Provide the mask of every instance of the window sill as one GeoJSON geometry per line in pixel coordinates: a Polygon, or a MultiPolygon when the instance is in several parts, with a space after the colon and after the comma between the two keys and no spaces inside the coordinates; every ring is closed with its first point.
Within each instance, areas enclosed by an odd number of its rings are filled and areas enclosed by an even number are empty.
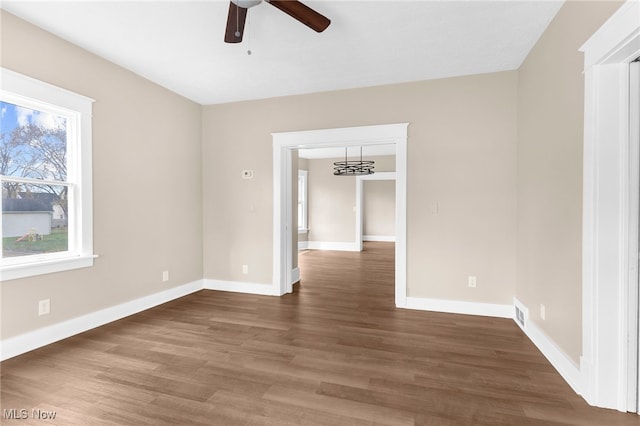
{"type": "Polygon", "coordinates": [[[305,234],[309,232],[309,229],[307,228],[299,228],[298,230],[298,234],[305,234]]]}
{"type": "Polygon", "coordinates": [[[13,265],[8,265],[0,268],[0,281],[5,281],[22,278],[82,268],[93,266],[93,260],[98,255],[83,255],[58,259],[45,260],[35,263],[13,265]]]}

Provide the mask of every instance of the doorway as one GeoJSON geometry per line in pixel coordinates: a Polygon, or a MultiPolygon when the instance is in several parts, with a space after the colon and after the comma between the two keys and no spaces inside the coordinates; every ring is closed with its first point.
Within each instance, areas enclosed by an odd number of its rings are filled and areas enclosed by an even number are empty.
{"type": "Polygon", "coordinates": [[[292,165],[292,151],[296,149],[377,145],[382,144],[395,144],[396,150],[396,220],[395,269],[395,306],[406,307],[406,191],[407,139],[408,123],[395,124],[279,133],[273,133],[273,242],[273,293],[279,295],[292,292],[292,278],[293,274],[292,263],[293,255],[297,253],[297,247],[293,246],[293,232],[298,232],[293,227],[293,198],[291,193],[293,176],[292,165]]]}
{"type": "Polygon", "coordinates": [[[356,177],[356,231],[355,242],[358,250],[362,250],[362,248],[364,237],[364,192],[364,185],[366,181],[396,181],[396,172],[382,172],[369,175],[356,177]]]}

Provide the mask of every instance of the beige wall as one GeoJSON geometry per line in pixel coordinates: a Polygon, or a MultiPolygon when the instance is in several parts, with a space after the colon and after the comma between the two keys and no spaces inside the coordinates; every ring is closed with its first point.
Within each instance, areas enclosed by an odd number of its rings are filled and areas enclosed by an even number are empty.
{"type": "Polygon", "coordinates": [[[99,257],[91,268],[2,282],[1,331],[3,339],[164,290],[202,278],[201,237],[201,112],[200,106],[33,26],[5,12],[1,12],[1,66],[95,99],[93,114],[94,248],[99,257]],[[37,316],[38,299],[51,298],[51,315],[37,316]],[[170,271],[170,282],[161,282],[162,270],[170,271]]]}
{"type": "Polygon", "coordinates": [[[365,180],[363,183],[363,236],[395,236],[395,180],[365,180]]]}
{"type": "Polygon", "coordinates": [[[326,242],[355,242],[355,176],[333,176],[333,163],[344,159],[310,159],[308,163],[308,221],[309,227],[308,240],[326,242]]]}
{"type": "Polygon", "coordinates": [[[564,5],[521,67],[518,74],[518,247],[516,296],[528,307],[531,320],[537,324],[578,364],[582,349],[581,290],[582,175],[583,119],[584,98],[583,55],[577,50],[606,20],[620,6],[619,2],[584,2],[570,1],[564,5]],[[546,306],[546,321],[540,318],[540,304],[546,306]]]}
{"type": "MultiPolygon", "coordinates": [[[[338,160],[343,162],[344,158],[334,158],[330,159],[310,159],[305,161],[308,172],[308,222],[309,226],[308,241],[329,242],[355,242],[356,221],[355,208],[356,203],[355,176],[333,176],[333,163],[338,160]]],[[[395,171],[395,156],[364,157],[365,160],[375,160],[374,171],[383,172],[395,171]]],[[[363,216],[367,216],[366,204],[363,216]]],[[[377,217],[376,213],[372,213],[372,217],[377,217]]]]}
{"type": "Polygon", "coordinates": [[[272,276],[272,132],[278,132],[404,122],[409,122],[407,203],[408,257],[408,296],[439,298],[494,303],[511,303],[515,288],[516,170],[516,72],[498,73],[377,87],[209,106],[203,111],[204,259],[205,277],[269,284],[272,276]],[[242,181],[238,175],[243,168],[255,168],[257,177],[250,182],[242,181]],[[248,278],[239,274],[240,264],[250,262],[252,275],[248,278]],[[478,276],[478,287],[472,290],[467,287],[467,275],[478,276]],[[439,213],[433,215],[431,207],[439,203],[439,213]],[[256,206],[255,214],[248,210],[250,203],[256,206]]]}
{"type": "Polygon", "coordinates": [[[577,363],[581,352],[581,169],[583,94],[582,57],[577,48],[617,9],[619,2],[567,2],[519,70],[515,71],[202,107],[9,15],[2,11],[2,66],[94,98],[94,246],[100,257],[92,268],[2,283],[2,338],[6,338],[202,278],[271,284],[272,269],[272,132],[409,122],[407,202],[408,296],[509,304],[514,293],[530,308],[531,318],[577,363]],[[38,318],[37,300],[51,298],[52,314],[38,318]],[[467,288],[467,274],[479,277],[477,289],[467,288]],[[539,318],[539,304],[547,305],[547,321],[539,318]],[[254,179],[241,178],[242,169],[254,169],[254,179]],[[161,270],[170,270],[171,282],[161,283],[161,270]],[[249,275],[241,275],[242,264],[249,264],[249,275]]]}

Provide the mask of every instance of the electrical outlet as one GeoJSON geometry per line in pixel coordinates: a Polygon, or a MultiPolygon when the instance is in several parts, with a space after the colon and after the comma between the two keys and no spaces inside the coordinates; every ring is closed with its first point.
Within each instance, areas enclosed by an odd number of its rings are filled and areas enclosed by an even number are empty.
{"type": "Polygon", "coordinates": [[[476,276],[469,276],[468,279],[468,287],[472,288],[476,288],[477,281],[476,276]]]}
{"type": "Polygon", "coordinates": [[[169,271],[163,271],[162,274],[162,281],[164,282],[169,281],[169,271]]]}
{"type": "Polygon", "coordinates": [[[246,275],[248,274],[248,270],[249,266],[247,265],[242,265],[242,274],[246,275]]]}
{"type": "Polygon", "coordinates": [[[50,313],[50,299],[43,299],[45,300],[40,300],[38,304],[38,308],[39,316],[45,315],[50,313]]]}
{"type": "Polygon", "coordinates": [[[545,320],[546,318],[546,308],[544,304],[541,304],[540,307],[540,316],[542,320],[545,320]]]}

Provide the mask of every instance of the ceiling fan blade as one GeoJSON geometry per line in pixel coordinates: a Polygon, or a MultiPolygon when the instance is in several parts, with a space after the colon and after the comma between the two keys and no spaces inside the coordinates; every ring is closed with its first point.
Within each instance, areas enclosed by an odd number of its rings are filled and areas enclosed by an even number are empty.
{"type": "Polygon", "coordinates": [[[236,5],[232,2],[230,2],[224,41],[227,43],[239,43],[242,41],[247,13],[247,9],[236,5]]]}
{"type": "Polygon", "coordinates": [[[331,21],[326,17],[310,8],[299,1],[295,0],[266,0],[272,5],[309,27],[317,32],[322,32],[328,27],[331,21]]]}

